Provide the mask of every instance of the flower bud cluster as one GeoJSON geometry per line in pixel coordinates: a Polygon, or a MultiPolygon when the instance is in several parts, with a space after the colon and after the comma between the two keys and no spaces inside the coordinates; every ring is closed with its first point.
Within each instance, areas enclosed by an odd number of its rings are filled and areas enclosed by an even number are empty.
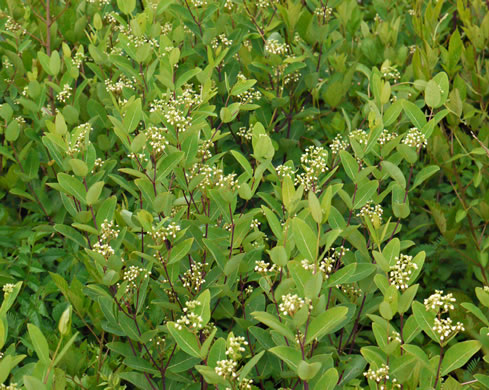
{"type": "Polygon", "coordinates": [[[286,55],[289,51],[289,47],[287,43],[281,43],[277,40],[272,38],[273,39],[268,39],[265,44],[265,52],[271,54],[282,55],[286,55]]]}
{"type": "Polygon", "coordinates": [[[67,153],[69,155],[72,157],[76,154],[80,152],[83,148],[88,135],[92,131],[92,127],[89,122],[78,126],[72,134],[76,136],[74,141],[68,146],[67,153]]]}
{"type": "Polygon", "coordinates": [[[104,83],[107,91],[117,94],[121,94],[123,90],[123,88],[127,88],[133,90],[134,90],[137,83],[135,77],[128,78],[125,74],[120,74],[118,79],[116,80],[118,81],[113,81],[109,79],[106,79],[104,83]]]}
{"type": "Polygon", "coordinates": [[[162,226],[158,228],[152,227],[152,231],[149,233],[157,245],[161,245],[164,241],[172,238],[176,238],[177,233],[181,230],[181,226],[174,222],[170,222],[167,226],[162,226]]]}
{"type": "Polygon", "coordinates": [[[250,224],[250,229],[254,229],[259,227],[262,224],[257,220],[259,219],[253,219],[250,224]]]}
{"type": "Polygon", "coordinates": [[[277,175],[281,178],[285,178],[283,177],[288,176],[293,179],[295,172],[292,167],[291,167],[287,165],[279,165],[275,168],[277,173],[277,175]]]}
{"type": "Polygon", "coordinates": [[[417,127],[412,127],[407,133],[404,138],[402,142],[403,144],[416,148],[416,149],[426,147],[427,145],[427,140],[424,134],[419,131],[417,127]]]}
{"type": "Polygon", "coordinates": [[[237,135],[242,138],[248,141],[252,139],[252,132],[250,128],[242,127],[240,127],[237,132],[237,135]]]}
{"type": "Polygon", "coordinates": [[[332,8],[325,6],[321,6],[323,7],[317,7],[314,11],[314,15],[324,19],[328,19],[332,14],[333,10],[332,8]]]}
{"type": "Polygon", "coordinates": [[[428,298],[424,300],[424,304],[427,311],[433,311],[437,313],[441,311],[441,313],[446,313],[450,310],[454,310],[454,304],[456,300],[451,292],[443,296],[443,290],[435,290],[435,293],[428,298]]]}
{"type": "Polygon", "coordinates": [[[123,276],[123,281],[127,281],[128,283],[127,287],[126,288],[126,293],[130,291],[132,289],[137,289],[138,285],[137,287],[136,281],[137,279],[140,275],[145,279],[149,277],[151,273],[150,271],[146,271],[144,268],[135,266],[131,266],[125,270],[123,276]]]}
{"type": "Polygon", "coordinates": [[[381,218],[383,214],[383,210],[381,206],[381,205],[378,204],[374,206],[372,201],[368,201],[359,211],[356,215],[359,217],[366,217],[373,221],[376,218],[381,218]]]}
{"type": "Polygon", "coordinates": [[[163,153],[169,143],[166,139],[166,135],[169,129],[155,126],[149,126],[145,131],[146,138],[154,153],[157,154],[163,153]]]}
{"type": "Polygon", "coordinates": [[[365,145],[366,147],[368,140],[368,135],[366,131],[362,129],[357,129],[350,132],[349,137],[350,139],[354,139],[361,145],[365,145]]]}
{"type": "Polygon", "coordinates": [[[199,330],[203,328],[203,320],[201,316],[192,311],[196,308],[201,305],[200,301],[195,300],[193,301],[188,301],[184,304],[187,306],[183,308],[183,312],[185,313],[181,318],[176,321],[176,325],[177,329],[181,330],[185,326],[190,329],[195,330],[199,330]]]}
{"type": "Polygon", "coordinates": [[[262,8],[268,8],[280,3],[280,0],[257,0],[256,5],[257,7],[262,8]]]}
{"type": "Polygon", "coordinates": [[[389,275],[389,283],[395,286],[399,290],[405,291],[408,287],[408,282],[412,275],[414,271],[418,269],[417,264],[412,261],[414,257],[407,255],[401,254],[395,258],[396,262],[394,266],[392,266],[389,275]]]}
{"type": "Polygon", "coordinates": [[[224,34],[221,34],[217,37],[213,38],[213,39],[211,42],[211,46],[213,49],[217,49],[220,45],[220,44],[224,46],[224,47],[228,47],[232,45],[233,41],[228,39],[226,36],[226,34],[222,33],[224,34]]]}
{"type": "Polygon", "coordinates": [[[235,361],[241,358],[242,357],[241,353],[246,351],[245,347],[244,346],[248,345],[248,343],[243,336],[230,336],[228,340],[226,354],[227,357],[230,358],[235,361]]]}
{"type": "Polygon", "coordinates": [[[296,177],[295,184],[302,184],[305,190],[316,192],[320,189],[316,187],[319,175],[329,170],[327,164],[328,152],[322,147],[313,146],[307,148],[301,157],[302,168],[306,171],[296,177]]]}
{"type": "Polygon", "coordinates": [[[330,143],[330,148],[333,155],[339,154],[340,150],[345,150],[349,147],[349,143],[343,139],[343,138],[339,133],[333,140],[331,144],[330,143]]]}
{"type": "Polygon", "coordinates": [[[241,104],[251,104],[255,101],[260,100],[262,96],[261,92],[254,89],[255,88],[250,88],[250,89],[236,96],[240,101],[241,104]]]}
{"type": "Polygon", "coordinates": [[[57,94],[56,98],[59,102],[66,103],[66,101],[70,98],[72,89],[70,85],[68,84],[64,84],[63,89],[62,91],[57,94]]]}
{"type": "Polygon", "coordinates": [[[6,283],[8,284],[3,285],[2,289],[5,295],[7,295],[13,292],[15,285],[11,283],[6,283]]]}
{"type": "Polygon", "coordinates": [[[103,223],[101,225],[101,239],[106,241],[110,241],[112,239],[117,239],[119,232],[120,234],[120,230],[115,228],[114,227],[113,221],[109,222],[106,218],[103,223]]]}
{"type": "Polygon", "coordinates": [[[396,83],[400,78],[400,73],[396,68],[395,66],[391,66],[389,62],[387,60],[382,66],[380,70],[381,73],[383,78],[387,80],[392,80],[396,83]]]}
{"type": "Polygon", "coordinates": [[[388,336],[388,342],[397,342],[401,343],[402,342],[401,338],[400,333],[396,331],[392,331],[390,336],[388,336]]]}
{"type": "Polygon", "coordinates": [[[234,379],[238,377],[237,371],[238,363],[235,361],[231,359],[224,359],[226,360],[221,360],[217,361],[215,369],[216,374],[224,378],[225,379],[234,379]]]}
{"type": "Polygon", "coordinates": [[[271,265],[263,260],[259,260],[254,263],[256,264],[253,271],[263,274],[271,273],[272,272],[281,270],[281,267],[279,267],[275,264],[271,265]]]}
{"type": "Polygon", "coordinates": [[[300,297],[296,294],[292,294],[288,293],[288,294],[281,297],[282,301],[279,305],[279,310],[284,316],[288,315],[292,316],[305,305],[309,305],[309,308],[312,309],[312,305],[309,299],[304,299],[300,297]]]}
{"type": "Polygon", "coordinates": [[[453,321],[449,318],[443,319],[435,318],[434,322],[433,331],[438,334],[442,342],[448,339],[452,336],[461,331],[464,331],[465,329],[462,323],[460,321],[453,325],[453,321]]]}
{"type": "Polygon", "coordinates": [[[191,0],[193,6],[196,7],[202,7],[207,5],[207,0],[191,0]]]}
{"type": "Polygon", "coordinates": [[[382,133],[377,140],[380,145],[383,145],[390,141],[394,139],[398,136],[398,134],[394,132],[390,132],[386,129],[384,129],[382,133]]]}
{"type": "Polygon", "coordinates": [[[2,62],[2,66],[4,69],[8,69],[13,67],[13,65],[8,58],[9,57],[4,57],[6,58],[3,58],[2,62]]]}
{"type": "Polygon", "coordinates": [[[0,390],[20,390],[21,388],[17,383],[13,382],[12,381],[9,385],[1,384],[0,385],[0,390]]]}
{"type": "MultiPolygon", "coordinates": [[[[389,371],[389,366],[385,364],[382,364],[381,367],[376,370],[371,368],[366,372],[364,372],[364,376],[369,380],[375,381],[378,385],[378,389],[383,390],[387,390],[388,388],[386,382],[390,380],[389,371]]],[[[401,385],[397,381],[397,379],[393,378],[391,384],[390,389],[400,389],[401,385]]]]}
{"type": "Polygon", "coordinates": [[[200,287],[205,283],[205,279],[203,277],[203,273],[204,265],[201,263],[192,263],[189,269],[183,274],[182,279],[183,287],[187,288],[192,290],[199,291],[200,287]]]}
{"type": "Polygon", "coordinates": [[[196,176],[201,175],[202,179],[198,185],[198,188],[202,191],[206,191],[212,188],[227,188],[233,191],[239,188],[238,182],[236,178],[237,174],[233,173],[225,175],[222,169],[215,166],[211,166],[200,163],[196,163],[190,168],[188,175],[190,180],[196,176]]]}
{"type": "Polygon", "coordinates": [[[23,29],[22,25],[17,22],[9,15],[8,15],[4,26],[5,30],[10,32],[15,33],[20,31],[22,33],[20,34],[25,34],[25,30],[23,29]]]}
{"type": "Polygon", "coordinates": [[[85,58],[85,55],[83,51],[80,50],[79,49],[73,57],[72,60],[74,66],[79,69],[85,58]]]}

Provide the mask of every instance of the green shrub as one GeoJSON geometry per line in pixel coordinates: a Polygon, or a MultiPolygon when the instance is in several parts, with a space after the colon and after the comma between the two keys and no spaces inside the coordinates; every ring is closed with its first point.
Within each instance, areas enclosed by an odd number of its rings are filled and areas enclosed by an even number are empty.
{"type": "Polygon", "coordinates": [[[4,299],[0,311],[0,380],[8,389],[128,389],[363,389],[449,389],[489,387],[489,289],[487,280],[489,204],[486,176],[489,155],[487,126],[489,13],[483,1],[405,1],[295,0],[51,1],[31,2],[0,1],[3,18],[0,40],[1,72],[0,219],[4,225],[0,235],[4,299]]]}

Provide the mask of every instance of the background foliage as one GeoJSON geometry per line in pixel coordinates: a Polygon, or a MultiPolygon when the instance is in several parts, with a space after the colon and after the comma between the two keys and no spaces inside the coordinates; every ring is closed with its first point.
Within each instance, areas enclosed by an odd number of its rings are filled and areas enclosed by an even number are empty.
{"type": "Polygon", "coordinates": [[[179,389],[334,389],[435,389],[489,388],[489,326],[488,247],[489,200],[488,181],[489,14],[487,2],[475,1],[235,0],[112,1],[0,0],[0,119],[0,221],[1,281],[4,296],[0,311],[0,380],[4,389],[179,389]]]}

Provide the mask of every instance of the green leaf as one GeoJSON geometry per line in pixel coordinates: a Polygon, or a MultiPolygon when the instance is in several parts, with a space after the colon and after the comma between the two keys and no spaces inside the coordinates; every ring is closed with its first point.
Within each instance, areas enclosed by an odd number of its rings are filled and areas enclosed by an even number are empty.
{"type": "Polygon", "coordinates": [[[49,366],[51,360],[49,356],[49,347],[46,339],[41,330],[36,326],[32,324],[27,325],[29,335],[31,340],[35,351],[40,361],[49,366]]]}
{"type": "Polygon", "coordinates": [[[51,72],[52,75],[55,76],[59,73],[60,69],[60,59],[59,52],[56,50],[54,50],[51,55],[49,62],[49,68],[51,72]]]}
{"type": "Polygon", "coordinates": [[[246,378],[251,371],[254,366],[256,365],[263,355],[264,355],[265,351],[261,351],[250,359],[240,371],[240,375],[239,377],[240,381],[241,381],[246,378]]]}
{"type": "Polygon", "coordinates": [[[438,343],[439,339],[438,335],[433,331],[434,322],[436,315],[430,311],[426,311],[424,305],[419,302],[415,301],[412,306],[413,314],[416,321],[420,328],[434,341],[438,343]]]}
{"type": "Polygon", "coordinates": [[[64,191],[73,196],[79,201],[83,204],[86,204],[86,193],[84,185],[77,179],[67,174],[60,172],[57,176],[59,184],[60,184],[64,191]]]}
{"type": "Polygon", "coordinates": [[[322,221],[323,216],[322,211],[321,205],[317,197],[314,193],[313,191],[309,191],[308,196],[308,203],[311,214],[316,223],[320,224],[322,221]]]}
{"type": "Polygon", "coordinates": [[[385,127],[389,126],[394,123],[399,116],[402,110],[402,105],[401,101],[398,100],[391,105],[389,107],[384,113],[383,118],[383,122],[385,127]]]}
{"type": "Polygon", "coordinates": [[[252,79],[249,80],[239,80],[232,88],[230,92],[231,97],[232,96],[237,96],[245,92],[255,85],[256,84],[256,80],[252,79]]]}
{"type": "Polygon", "coordinates": [[[99,226],[106,220],[109,222],[113,220],[115,209],[117,203],[117,199],[115,196],[111,196],[103,201],[99,206],[97,211],[96,218],[97,226],[99,226]]]}
{"type": "Polygon", "coordinates": [[[83,161],[79,159],[71,159],[70,158],[69,163],[75,175],[82,177],[86,177],[88,173],[88,169],[87,164],[83,161]]]}
{"type": "Polygon", "coordinates": [[[2,303],[0,307],[0,317],[5,317],[8,311],[12,306],[14,304],[15,300],[19,293],[22,285],[22,282],[17,282],[14,286],[11,292],[9,293],[8,294],[4,293],[4,298],[2,303]]]}
{"type": "Polygon", "coordinates": [[[438,107],[440,105],[441,99],[441,95],[440,88],[437,83],[433,80],[429,80],[425,88],[425,102],[429,107],[434,108],[438,107]]]}
{"type": "Polygon", "coordinates": [[[79,334],[77,331],[64,346],[62,350],[59,352],[54,361],[53,366],[56,366],[59,362],[64,356],[67,352],[74,342],[76,338],[79,334]]]}
{"type": "Polygon", "coordinates": [[[315,339],[319,340],[324,336],[336,329],[336,327],[344,321],[348,312],[348,308],[342,306],[338,306],[327,310],[319,315],[311,321],[308,330],[305,343],[306,345],[310,343],[315,339]]]}
{"type": "Polygon", "coordinates": [[[440,170],[440,167],[436,165],[430,165],[425,167],[417,174],[413,184],[411,188],[411,190],[419,186],[420,185],[430,177],[436,173],[440,170]]]}
{"type": "Polygon", "coordinates": [[[445,353],[443,359],[441,367],[441,376],[444,376],[466,364],[474,354],[478,352],[481,347],[481,343],[476,340],[469,340],[467,341],[459,342],[450,347],[445,353]]]}
{"type": "Polygon", "coordinates": [[[315,234],[306,222],[296,216],[292,221],[292,229],[296,245],[300,252],[305,258],[311,262],[315,262],[317,257],[317,238],[315,234]]]}
{"type": "Polygon", "coordinates": [[[297,372],[298,366],[302,360],[302,356],[300,351],[291,347],[285,346],[277,346],[268,350],[272,353],[287,364],[294,372],[297,372]]]}
{"type": "Polygon", "coordinates": [[[375,265],[367,263],[353,263],[345,266],[334,273],[330,277],[327,282],[326,287],[332,287],[338,285],[355,282],[361,280],[365,278],[374,272],[376,268],[375,265]]]}
{"type": "Polygon", "coordinates": [[[20,134],[20,128],[19,124],[16,120],[12,120],[7,127],[5,131],[5,139],[8,141],[16,141],[20,134]]]}
{"type": "Polygon", "coordinates": [[[402,172],[397,166],[392,163],[388,161],[382,161],[381,163],[383,170],[385,170],[391,178],[392,177],[404,190],[406,187],[406,180],[402,172]]]}
{"type": "Polygon", "coordinates": [[[98,201],[103,189],[105,183],[102,181],[100,181],[95,183],[91,186],[87,192],[86,197],[86,202],[89,206],[94,204],[98,201]]]}
{"type": "Polygon", "coordinates": [[[279,321],[278,317],[266,312],[255,311],[250,314],[257,320],[268,326],[287,338],[291,341],[295,341],[295,336],[289,328],[279,321]]]}
{"type": "Polygon", "coordinates": [[[171,253],[169,261],[168,260],[168,265],[170,265],[177,262],[185,256],[190,250],[192,246],[194,239],[195,238],[189,238],[185,240],[181,242],[180,242],[171,249],[171,253]]]}
{"type": "Polygon", "coordinates": [[[409,344],[404,344],[400,347],[404,350],[409,354],[413,356],[426,368],[433,373],[435,373],[434,369],[431,365],[425,352],[419,347],[415,345],[409,344]]]}
{"type": "Polygon", "coordinates": [[[356,176],[358,175],[359,169],[358,163],[356,161],[349,153],[343,150],[339,151],[341,161],[346,173],[350,179],[354,182],[356,181],[356,176]]]}
{"type": "Polygon", "coordinates": [[[404,111],[416,128],[417,127],[421,132],[421,130],[427,122],[425,116],[419,107],[415,105],[415,104],[411,102],[406,100],[402,100],[402,106],[404,111]]]}
{"type": "Polygon", "coordinates": [[[372,200],[372,198],[377,191],[378,187],[378,181],[368,181],[368,182],[357,187],[357,191],[355,195],[355,200],[353,205],[353,209],[358,209],[364,206],[368,201],[372,200]]]}
{"type": "Polygon", "coordinates": [[[78,244],[83,248],[87,246],[87,243],[85,238],[76,230],[69,226],[61,224],[57,224],[54,226],[54,230],[60,233],[78,244]]]}
{"type": "Polygon", "coordinates": [[[300,379],[307,381],[308,381],[312,379],[316,376],[319,371],[321,367],[321,363],[317,362],[309,363],[303,360],[299,363],[297,370],[298,375],[300,379]]]}
{"type": "Polygon", "coordinates": [[[243,168],[250,178],[253,177],[253,171],[251,166],[247,159],[239,152],[235,150],[230,150],[231,153],[238,162],[243,168]]]}
{"type": "MultiPolygon", "coordinates": [[[[123,112],[124,114],[122,123],[125,131],[129,133],[133,132],[136,128],[141,120],[142,116],[142,112],[141,99],[139,98],[124,107],[123,112]]],[[[130,0],[123,0],[128,1],[130,0]]]]}
{"type": "Polygon", "coordinates": [[[228,123],[233,121],[239,113],[240,103],[234,103],[226,107],[222,107],[220,113],[220,117],[223,123],[228,123]]]}
{"type": "Polygon", "coordinates": [[[167,327],[171,335],[175,340],[178,346],[185,352],[190,355],[194,357],[200,358],[200,347],[198,342],[196,336],[185,328],[179,329],[175,326],[177,325],[173,322],[168,322],[167,327]]]}
{"type": "Polygon", "coordinates": [[[339,377],[337,369],[333,367],[331,367],[320,377],[313,389],[314,390],[334,390],[338,381],[339,377]]]}
{"type": "Polygon", "coordinates": [[[184,152],[176,152],[169,154],[162,159],[161,159],[158,167],[157,182],[164,180],[171,171],[177,166],[184,156],[184,152]]]}
{"type": "Polygon", "coordinates": [[[120,10],[126,15],[132,13],[136,6],[136,0],[117,0],[117,4],[120,10]]]}
{"type": "Polygon", "coordinates": [[[24,385],[27,390],[44,390],[48,389],[47,385],[43,384],[43,382],[37,378],[33,376],[29,376],[25,375],[23,377],[24,385]]]}

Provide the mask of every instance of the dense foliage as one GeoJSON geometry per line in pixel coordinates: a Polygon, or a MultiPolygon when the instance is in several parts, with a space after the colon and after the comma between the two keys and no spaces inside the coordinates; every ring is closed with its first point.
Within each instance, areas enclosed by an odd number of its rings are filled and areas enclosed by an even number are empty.
{"type": "Polygon", "coordinates": [[[489,389],[489,235],[489,148],[489,4],[481,0],[141,0],[0,0],[0,257],[3,300],[0,309],[0,385],[2,389],[297,389],[489,389]]]}

